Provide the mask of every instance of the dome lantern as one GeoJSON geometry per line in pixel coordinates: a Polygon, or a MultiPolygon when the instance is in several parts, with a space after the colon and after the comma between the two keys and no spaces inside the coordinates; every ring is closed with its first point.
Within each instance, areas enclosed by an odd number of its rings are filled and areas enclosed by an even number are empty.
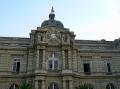
{"type": "Polygon", "coordinates": [[[52,6],[51,13],[49,15],[49,20],[46,20],[42,22],[41,27],[45,27],[52,26],[53,27],[64,28],[64,27],[61,21],[59,21],[55,20],[55,16],[53,7],[52,6]]]}
{"type": "Polygon", "coordinates": [[[54,8],[52,6],[51,13],[49,15],[49,19],[53,20],[52,19],[54,20],[55,16],[54,12],[54,8]]]}

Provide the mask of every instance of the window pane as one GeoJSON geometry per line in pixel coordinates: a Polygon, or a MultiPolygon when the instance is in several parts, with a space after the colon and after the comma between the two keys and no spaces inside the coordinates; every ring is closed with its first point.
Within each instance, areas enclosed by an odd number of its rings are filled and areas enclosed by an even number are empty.
{"type": "Polygon", "coordinates": [[[53,67],[52,60],[49,60],[49,68],[51,71],[53,67]]]}
{"type": "Polygon", "coordinates": [[[112,72],[111,71],[110,63],[107,63],[107,66],[108,72],[112,72]]]}
{"type": "Polygon", "coordinates": [[[13,72],[16,72],[16,69],[17,65],[15,61],[13,64],[13,72]]]}
{"type": "Polygon", "coordinates": [[[17,66],[16,71],[19,72],[20,70],[20,62],[17,62],[17,66]]]}
{"type": "Polygon", "coordinates": [[[20,62],[15,60],[13,63],[13,72],[19,72],[20,70],[20,62]]]}
{"type": "Polygon", "coordinates": [[[57,70],[58,68],[58,60],[55,60],[54,63],[54,69],[57,70]]]}
{"type": "Polygon", "coordinates": [[[86,73],[90,73],[90,64],[86,63],[84,65],[84,72],[86,73]]]}

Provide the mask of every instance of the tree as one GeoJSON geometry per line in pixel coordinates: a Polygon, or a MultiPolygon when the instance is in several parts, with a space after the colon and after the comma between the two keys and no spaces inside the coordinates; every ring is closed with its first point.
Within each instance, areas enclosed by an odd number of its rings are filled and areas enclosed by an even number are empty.
{"type": "Polygon", "coordinates": [[[20,85],[19,89],[32,89],[32,85],[28,83],[24,82],[20,85]]]}
{"type": "Polygon", "coordinates": [[[74,88],[76,89],[89,89],[89,87],[88,86],[84,84],[85,85],[80,85],[77,87],[74,88]]]}

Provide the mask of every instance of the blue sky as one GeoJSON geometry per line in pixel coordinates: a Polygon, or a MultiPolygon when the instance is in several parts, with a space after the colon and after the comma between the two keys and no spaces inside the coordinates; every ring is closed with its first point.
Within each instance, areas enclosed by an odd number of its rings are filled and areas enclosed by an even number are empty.
{"type": "Polygon", "coordinates": [[[110,40],[118,39],[120,36],[120,0],[0,0],[0,36],[17,37],[29,37],[29,32],[30,34],[31,29],[35,29],[39,26],[41,26],[41,24],[44,20],[48,19],[48,16],[50,12],[52,6],[54,7],[56,16],[56,20],[63,22],[63,23],[66,28],[70,28],[70,30],[75,32],[76,36],[76,39],[95,40],[99,40],[103,39],[110,40]]]}

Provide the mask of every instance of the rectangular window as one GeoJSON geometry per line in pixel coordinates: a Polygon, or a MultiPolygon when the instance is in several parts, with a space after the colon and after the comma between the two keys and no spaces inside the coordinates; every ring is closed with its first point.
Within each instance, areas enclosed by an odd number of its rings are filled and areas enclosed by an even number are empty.
{"type": "Polygon", "coordinates": [[[90,64],[89,63],[85,63],[84,66],[84,73],[86,74],[90,74],[91,70],[90,72],[90,64]]]}
{"type": "Polygon", "coordinates": [[[20,59],[14,59],[13,64],[13,72],[17,72],[17,74],[20,70],[20,59]]]}
{"type": "Polygon", "coordinates": [[[107,63],[107,70],[108,74],[111,74],[111,68],[110,63],[107,63]]]}

